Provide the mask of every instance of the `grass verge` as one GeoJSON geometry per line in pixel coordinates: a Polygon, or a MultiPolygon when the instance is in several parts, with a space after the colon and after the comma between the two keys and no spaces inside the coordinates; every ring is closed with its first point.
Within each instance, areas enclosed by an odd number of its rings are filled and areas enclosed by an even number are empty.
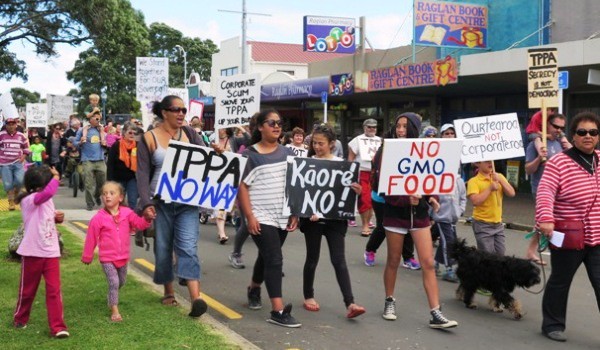
{"type": "Polygon", "coordinates": [[[89,267],[80,262],[82,247],[82,241],[60,224],[59,227],[64,239],[66,253],[61,260],[61,278],[65,320],[72,337],[65,339],[54,339],[50,337],[46,313],[44,283],[41,283],[33,307],[29,323],[27,329],[15,329],[12,324],[12,317],[16,303],[20,274],[20,262],[8,259],[7,244],[9,238],[21,221],[20,212],[0,212],[0,255],[2,267],[0,271],[0,323],[4,329],[0,331],[2,335],[2,349],[136,349],[233,349],[237,348],[220,335],[213,332],[211,328],[189,318],[186,310],[180,307],[166,307],[159,303],[159,296],[130,275],[125,286],[121,289],[119,307],[124,320],[122,323],[111,323],[109,319],[110,313],[106,302],[107,290],[107,282],[96,255],[94,262],[89,267]]]}

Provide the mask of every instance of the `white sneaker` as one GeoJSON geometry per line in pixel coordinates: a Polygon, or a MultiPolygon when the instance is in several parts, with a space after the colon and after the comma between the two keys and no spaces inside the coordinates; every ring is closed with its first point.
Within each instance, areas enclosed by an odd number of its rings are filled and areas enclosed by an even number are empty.
{"type": "Polygon", "coordinates": [[[392,297],[387,297],[385,300],[384,312],[382,316],[384,319],[389,320],[395,320],[397,319],[395,307],[395,299],[392,297]]]}
{"type": "Polygon", "coordinates": [[[62,338],[66,338],[70,336],[69,332],[67,330],[63,330],[58,332],[55,334],[55,337],[60,339],[62,338]]]}

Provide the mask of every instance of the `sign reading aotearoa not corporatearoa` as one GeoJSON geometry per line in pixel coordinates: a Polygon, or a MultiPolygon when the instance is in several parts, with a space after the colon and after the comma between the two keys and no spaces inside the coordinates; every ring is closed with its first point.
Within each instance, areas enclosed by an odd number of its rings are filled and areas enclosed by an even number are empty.
{"type": "Polygon", "coordinates": [[[559,107],[559,101],[558,94],[559,90],[558,75],[558,60],[557,56],[558,52],[556,48],[543,48],[539,49],[528,49],[528,70],[527,74],[528,84],[528,96],[529,108],[542,108],[542,100],[544,100],[544,104],[546,108],[551,107],[559,107]]]}
{"type": "Polygon", "coordinates": [[[234,126],[248,125],[252,115],[260,110],[261,89],[260,78],[260,74],[247,74],[245,75],[238,75],[223,77],[218,80],[217,86],[215,108],[215,120],[214,129],[226,128],[234,126]]]}
{"type": "Polygon", "coordinates": [[[141,102],[150,101],[159,101],[168,94],[168,83],[169,65],[168,58],[162,57],[136,57],[136,99],[141,102]]]}
{"type": "Polygon", "coordinates": [[[47,103],[47,117],[49,125],[59,122],[63,122],[69,120],[70,115],[73,113],[73,97],[69,96],[65,96],[48,94],[46,99],[47,103]]]}
{"type": "Polygon", "coordinates": [[[520,127],[516,113],[494,115],[454,120],[455,129],[458,138],[464,138],[461,154],[461,162],[466,163],[503,159],[507,159],[525,156],[524,147],[520,127]]]}
{"type": "Polygon", "coordinates": [[[45,127],[48,125],[47,114],[48,110],[47,108],[47,104],[43,103],[26,103],[26,121],[27,127],[45,127]]]}
{"type": "Polygon", "coordinates": [[[323,218],[334,219],[354,219],[356,194],[349,185],[358,181],[358,163],[352,162],[307,158],[292,157],[288,156],[287,160],[286,185],[286,198],[291,214],[303,217],[309,217],[315,214],[323,218]]]}
{"type": "Polygon", "coordinates": [[[416,195],[449,194],[453,193],[460,164],[460,152],[462,145],[462,140],[458,139],[385,139],[383,149],[380,172],[378,193],[386,195],[416,195]]]}
{"type": "Polygon", "coordinates": [[[247,159],[235,153],[227,152],[219,154],[210,148],[176,141],[170,141],[160,174],[155,193],[166,202],[174,202],[212,209],[222,209],[226,211],[232,210],[239,187],[247,159]]]}
{"type": "Polygon", "coordinates": [[[377,138],[372,137],[372,138],[367,137],[363,137],[358,139],[359,153],[362,160],[367,161],[371,161],[373,157],[381,145],[382,139],[377,137],[377,138]]]}
{"type": "Polygon", "coordinates": [[[293,144],[289,144],[285,146],[289,148],[294,152],[295,156],[300,157],[306,157],[309,149],[297,147],[292,145],[293,144]]]}

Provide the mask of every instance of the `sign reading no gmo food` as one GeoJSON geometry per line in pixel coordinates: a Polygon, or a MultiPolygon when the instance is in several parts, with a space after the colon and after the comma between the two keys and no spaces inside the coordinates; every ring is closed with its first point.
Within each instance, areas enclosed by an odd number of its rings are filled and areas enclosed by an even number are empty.
{"type": "Polygon", "coordinates": [[[541,108],[543,99],[545,107],[559,107],[558,93],[559,89],[558,84],[558,71],[557,48],[544,48],[542,49],[532,49],[528,50],[528,72],[527,76],[528,82],[528,94],[529,108],[541,108]]]}

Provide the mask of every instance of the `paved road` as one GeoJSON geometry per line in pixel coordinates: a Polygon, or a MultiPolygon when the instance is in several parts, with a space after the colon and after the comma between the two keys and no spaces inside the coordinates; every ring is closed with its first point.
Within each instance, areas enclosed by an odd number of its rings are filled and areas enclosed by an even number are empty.
{"type": "MultiPolygon", "coordinates": [[[[252,263],[256,256],[256,246],[249,240],[244,247],[244,258],[248,265],[246,269],[236,270],[229,266],[227,256],[232,247],[230,242],[224,246],[218,244],[214,224],[201,225],[201,240],[199,252],[201,258],[203,292],[242,317],[238,319],[231,319],[212,308],[208,311],[212,316],[259,347],[265,349],[508,349],[562,349],[565,345],[548,340],[540,334],[541,314],[541,296],[518,290],[514,293],[522,302],[527,313],[522,321],[513,321],[507,313],[495,314],[488,310],[487,301],[481,296],[476,296],[479,310],[469,310],[454,298],[455,284],[439,281],[441,300],[445,314],[459,321],[460,326],[450,332],[428,329],[428,308],[422,285],[420,272],[400,269],[396,292],[398,320],[394,322],[384,320],[381,316],[384,295],[383,291],[382,274],[386,249],[384,244],[378,253],[376,267],[365,267],[362,256],[366,240],[355,227],[350,229],[347,238],[347,259],[356,301],[367,308],[367,313],[354,320],[346,320],[344,306],[327,251],[324,246],[315,284],[316,296],[322,310],[315,313],[302,309],[302,270],[305,252],[303,235],[298,231],[290,234],[284,248],[284,299],[294,305],[294,316],[304,324],[301,329],[288,329],[265,323],[268,313],[268,300],[263,287],[263,310],[255,311],[247,309],[245,293],[251,274],[252,263]]],[[[600,336],[597,331],[600,320],[593,292],[583,267],[575,278],[570,294],[567,332],[569,349],[596,349],[600,347],[600,336]]],[[[80,209],[85,207],[83,198],[72,199],[68,195],[68,190],[63,188],[55,200],[58,208],[68,210],[69,220],[77,219],[88,220],[92,213],[80,209]]],[[[507,253],[521,255],[525,250],[524,232],[507,230],[507,253]]],[[[469,239],[473,243],[471,227],[459,224],[459,236],[469,239]]],[[[143,258],[153,263],[152,255],[140,248],[134,248],[134,258],[143,258]]],[[[227,226],[228,235],[233,238],[233,228],[227,226]]],[[[181,288],[182,295],[188,294],[181,288]]]]}

